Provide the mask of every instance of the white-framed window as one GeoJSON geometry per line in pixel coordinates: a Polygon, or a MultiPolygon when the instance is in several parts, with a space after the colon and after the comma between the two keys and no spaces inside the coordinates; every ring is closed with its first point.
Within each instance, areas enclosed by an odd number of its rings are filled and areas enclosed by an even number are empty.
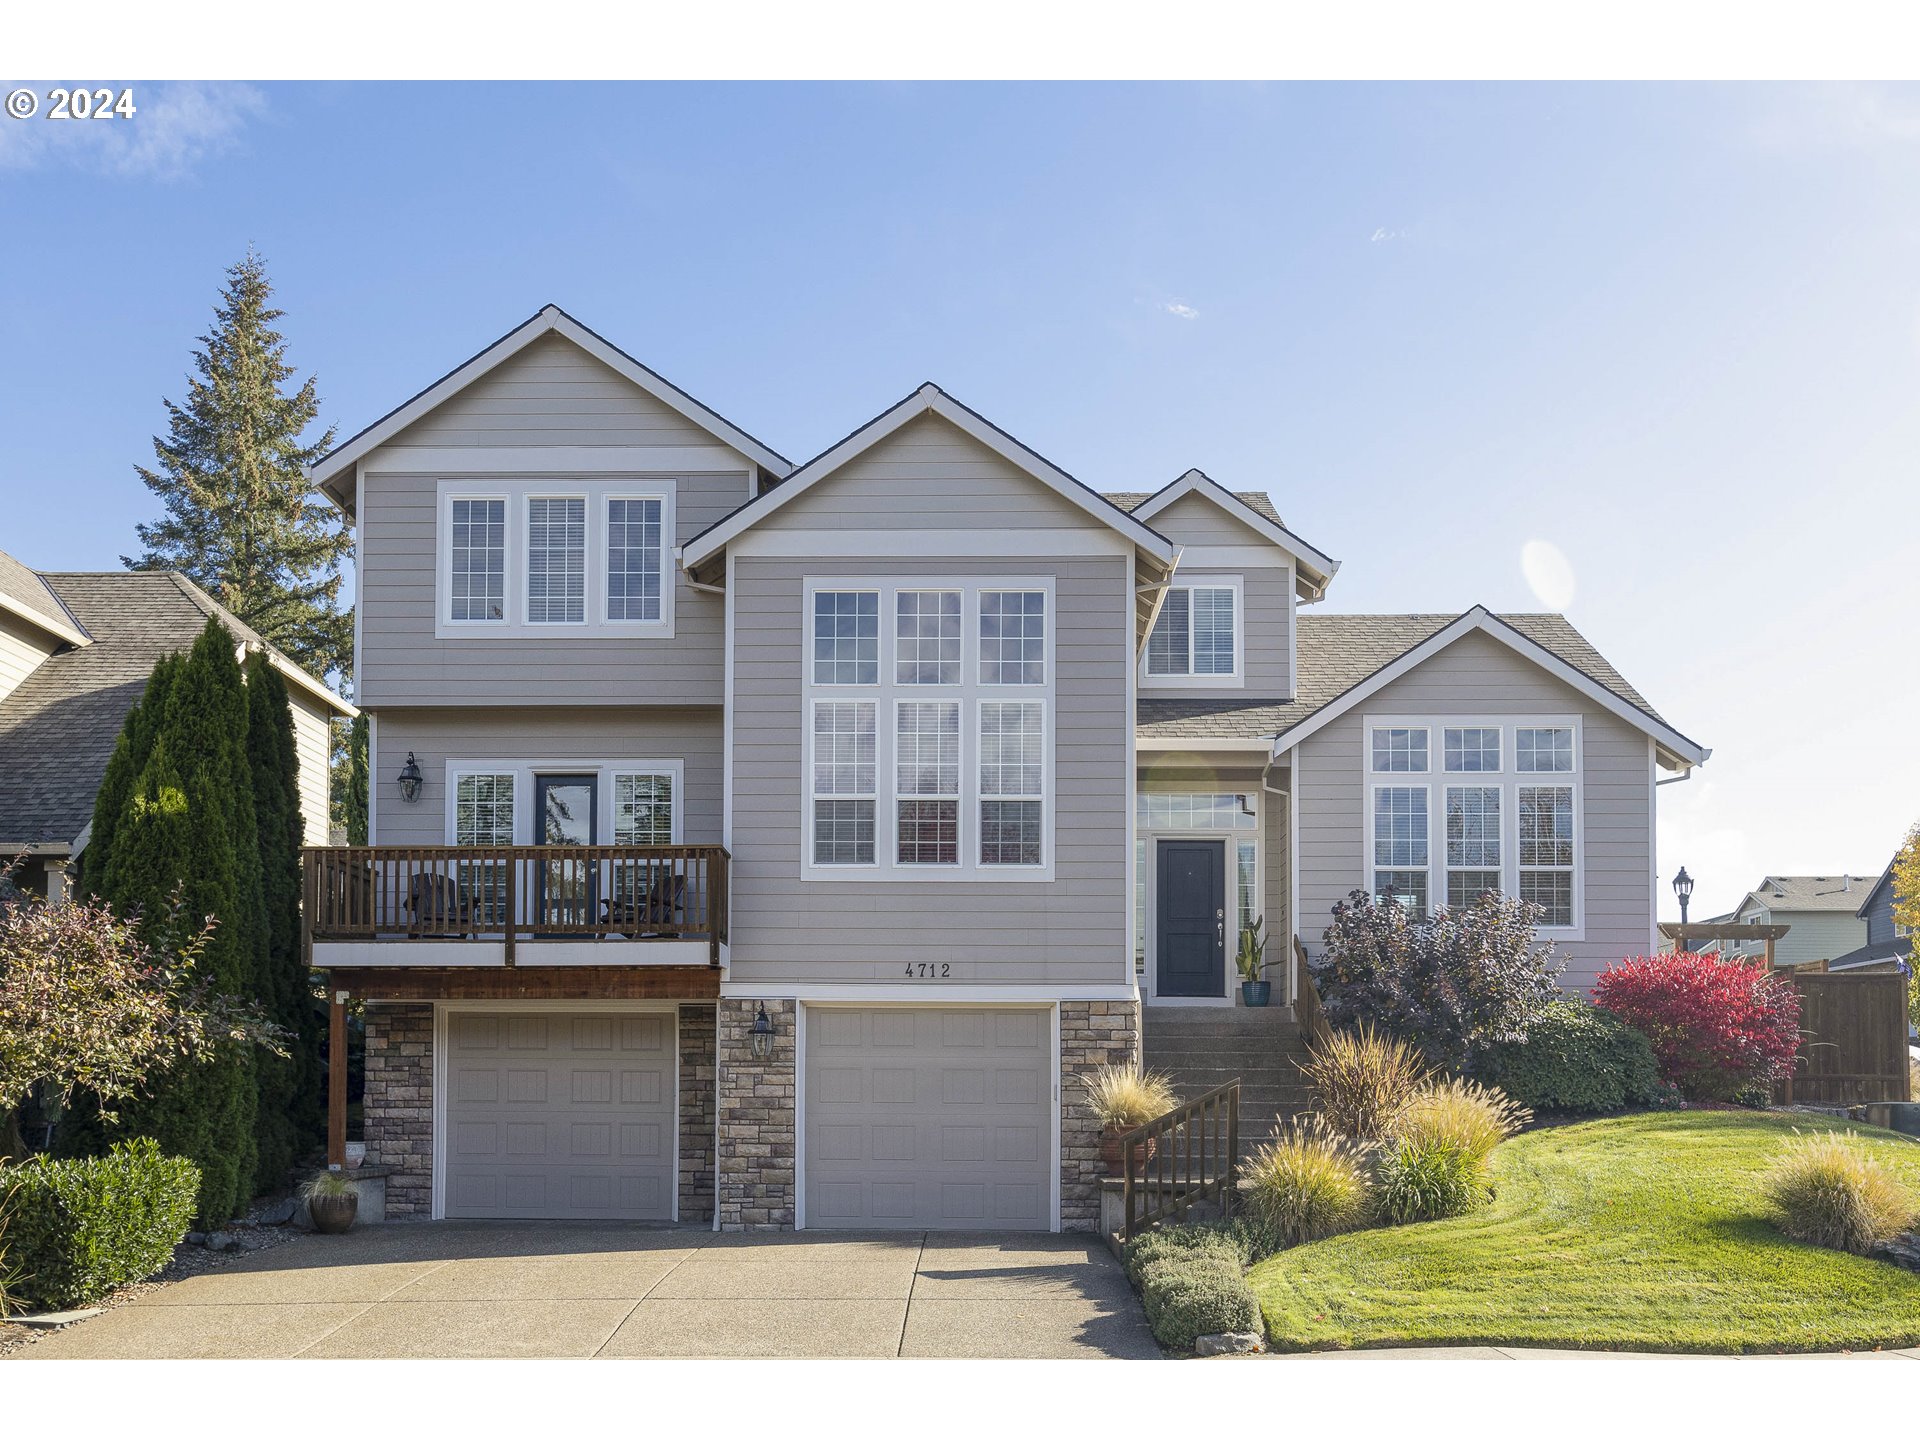
{"type": "Polygon", "coordinates": [[[475,772],[458,774],[454,787],[454,817],[452,843],[463,847],[512,845],[514,841],[516,777],[512,771],[500,772],[475,772]]]}
{"type": "Polygon", "coordinates": [[[544,480],[528,478],[450,480],[438,482],[436,637],[451,638],[486,633],[535,636],[568,626],[585,634],[670,638],[673,633],[674,588],[672,566],[676,481],[628,478],[544,480]]]}
{"type": "Polygon", "coordinates": [[[1243,582],[1240,576],[1220,576],[1169,587],[1150,635],[1142,662],[1142,683],[1149,686],[1237,686],[1243,682],[1243,582]]]}
{"type": "Polygon", "coordinates": [[[612,777],[612,843],[616,845],[668,845],[675,842],[675,782],[672,773],[653,771],[616,771],[612,777]]]}
{"type": "Polygon", "coordinates": [[[545,774],[592,776],[596,790],[594,845],[682,844],[684,761],[677,759],[536,758],[508,760],[447,760],[446,765],[446,832],[449,843],[462,846],[500,846],[537,844],[538,817],[533,814],[536,777],[545,774]]]}
{"type": "Polygon", "coordinates": [[[1540,907],[1539,929],[1558,938],[1581,938],[1584,928],[1581,821],[1580,722],[1576,719],[1436,719],[1369,716],[1364,721],[1366,883],[1377,898],[1389,894],[1422,918],[1438,906],[1463,907],[1490,890],[1513,895],[1540,907]]]}
{"type": "Polygon", "coordinates": [[[1051,877],[1052,685],[1053,581],[902,576],[880,580],[822,579],[805,581],[805,701],[809,730],[808,832],[801,855],[803,879],[1045,879],[1051,877]]]}

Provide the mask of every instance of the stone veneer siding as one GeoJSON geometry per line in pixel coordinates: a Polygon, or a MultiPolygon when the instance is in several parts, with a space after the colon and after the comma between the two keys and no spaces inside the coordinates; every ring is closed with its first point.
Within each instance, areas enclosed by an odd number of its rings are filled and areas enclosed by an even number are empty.
{"type": "Polygon", "coordinates": [[[794,1227],[796,1196],[796,1005],[792,1000],[764,1001],[775,1032],[771,1059],[759,1063],[750,1054],[749,1034],[761,1003],[757,1000],[723,999],[717,1002],[719,1194],[719,1226],[724,1231],[789,1230],[794,1227]]]}
{"type": "Polygon", "coordinates": [[[369,1164],[393,1167],[385,1186],[385,1215],[390,1219],[430,1216],[433,1150],[433,1006],[426,1004],[369,1004],[365,1012],[365,1085],[363,1099],[363,1131],[369,1164]]]}
{"type": "Polygon", "coordinates": [[[716,1011],[712,1005],[682,1005],[679,1010],[679,1219],[684,1222],[712,1222],[714,1201],[716,1011]]]}
{"type": "Polygon", "coordinates": [[[1101,1213],[1101,1182],[1106,1172],[1100,1154],[1101,1129],[1090,1108],[1079,1077],[1109,1063],[1137,1063],[1140,1055],[1141,1021],[1138,1001],[1061,1001],[1059,1008],[1061,1067],[1061,1222],[1063,1230],[1097,1230],[1101,1213]]]}

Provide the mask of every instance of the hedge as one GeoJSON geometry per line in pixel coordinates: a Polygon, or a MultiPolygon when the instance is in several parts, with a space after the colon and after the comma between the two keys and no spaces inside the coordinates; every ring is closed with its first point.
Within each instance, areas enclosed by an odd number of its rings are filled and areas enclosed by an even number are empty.
{"type": "Polygon", "coordinates": [[[0,1212],[7,1262],[20,1273],[12,1288],[15,1297],[34,1309],[58,1310],[93,1304],[114,1288],[146,1279],[164,1267],[191,1224],[200,1182],[199,1169],[189,1160],[163,1155],[151,1137],[115,1144],[105,1157],[73,1160],[36,1159],[0,1168],[0,1212]]]}
{"type": "Polygon", "coordinates": [[[1526,1042],[1497,1045],[1481,1055],[1475,1074],[1505,1091],[1514,1100],[1537,1111],[1606,1113],[1654,1103],[1661,1093],[1659,1072],[1650,1042],[1643,1033],[1610,1012],[1580,999],[1564,998],[1550,1002],[1543,1014],[1532,1022],[1526,1042]]]}
{"type": "Polygon", "coordinates": [[[1184,1349],[1191,1348],[1198,1336],[1231,1332],[1262,1332],[1263,1326],[1258,1302],[1242,1277],[1243,1267],[1249,1262],[1251,1238],[1242,1227],[1190,1225],[1159,1228],[1137,1237],[1127,1245],[1125,1261],[1128,1274],[1140,1291],[1148,1323],[1161,1344],[1184,1349]]]}

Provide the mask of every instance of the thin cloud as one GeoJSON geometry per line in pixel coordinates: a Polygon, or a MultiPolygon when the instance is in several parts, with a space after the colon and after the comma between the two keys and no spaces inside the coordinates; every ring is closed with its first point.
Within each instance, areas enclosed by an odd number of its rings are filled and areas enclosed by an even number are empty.
{"type": "MultiPolygon", "coordinates": [[[[0,90],[31,89],[40,99],[39,113],[25,120],[0,115],[0,170],[24,171],[65,167],[130,178],[169,180],[189,175],[202,161],[233,148],[249,124],[267,111],[266,97],[259,89],[246,84],[185,82],[132,85],[135,113],[130,119],[48,120],[48,84],[0,81],[0,90]]],[[[116,97],[125,85],[109,85],[116,97]]]]}
{"type": "Polygon", "coordinates": [[[1796,86],[1784,91],[1784,98],[1764,111],[1753,126],[1758,140],[1772,148],[1790,150],[1845,148],[1859,149],[1920,143],[1920,90],[1869,83],[1847,84],[1833,83],[1796,86]]]}
{"type": "Polygon", "coordinates": [[[1200,311],[1180,301],[1165,301],[1160,304],[1159,308],[1164,312],[1182,319],[1190,320],[1198,319],[1200,311]]]}

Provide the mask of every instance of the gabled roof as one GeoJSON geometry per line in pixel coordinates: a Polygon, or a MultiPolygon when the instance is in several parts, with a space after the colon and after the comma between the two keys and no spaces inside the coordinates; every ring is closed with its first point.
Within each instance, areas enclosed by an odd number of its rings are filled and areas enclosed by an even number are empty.
{"type": "Polygon", "coordinates": [[[1149,520],[1183,498],[1195,494],[1209,501],[1289,554],[1295,561],[1309,598],[1320,599],[1341,564],[1318,550],[1284,527],[1270,503],[1257,507],[1244,495],[1228,490],[1199,469],[1192,469],[1130,509],[1140,519],[1149,520]]]}
{"type": "MultiPolygon", "coordinates": [[[[1263,491],[1232,491],[1234,495],[1252,509],[1277,525],[1285,525],[1270,495],[1263,491]]],[[[1131,492],[1102,492],[1105,498],[1131,514],[1158,492],[1131,492]]]]}
{"type": "Polygon", "coordinates": [[[95,795],[127,713],[138,700],[156,661],[190,646],[210,616],[220,619],[241,645],[262,650],[277,671],[335,713],[348,716],[358,713],[183,576],[171,571],[48,573],[45,580],[94,642],[49,656],[0,702],[0,853],[19,845],[71,845],[90,821],[95,795]]]}
{"type": "Polygon", "coordinates": [[[1688,749],[1672,752],[1681,763],[1701,763],[1708,753],[1670,728],[1647,701],[1563,616],[1552,614],[1492,614],[1478,607],[1462,616],[1428,614],[1354,615],[1300,613],[1297,619],[1297,691],[1293,700],[1144,698],[1138,702],[1137,735],[1143,744],[1164,747],[1185,742],[1202,749],[1211,740],[1275,739],[1277,754],[1470,630],[1483,630],[1587,694],[1606,697],[1598,702],[1661,739],[1666,734],[1688,749]]]}
{"type": "Polygon", "coordinates": [[[0,551],[0,611],[12,614],[57,640],[71,645],[84,646],[92,642],[84,629],[51,589],[43,576],[4,551],[0,551]]]}
{"type": "Polygon", "coordinates": [[[923,414],[935,414],[1134,543],[1138,549],[1171,567],[1178,550],[1163,536],[933,384],[927,383],[794,471],[773,488],[735,510],[681,546],[683,565],[690,569],[721,551],[730,541],[923,414]]]}
{"type": "Polygon", "coordinates": [[[1894,866],[1898,859],[1897,854],[1895,861],[1891,861],[1875,883],[1869,889],[1855,913],[1860,918],[1867,918],[1866,912],[1875,901],[1882,889],[1891,886],[1894,866]]]}
{"type": "Polygon", "coordinates": [[[789,474],[791,463],[762,442],[691,397],[555,305],[549,305],[402,404],[334,448],[309,468],[309,477],[349,515],[354,504],[352,477],[355,462],[546,334],[560,335],[777,478],[789,474]]]}
{"type": "Polygon", "coordinates": [[[1751,902],[1769,911],[1857,914],[1863,905],[1863,897],[1871,895],[1866,876],[1842,874],[1822,876],[1768,876],[1745,896],[1736,910],[1746,909],[1751,902]]]}

